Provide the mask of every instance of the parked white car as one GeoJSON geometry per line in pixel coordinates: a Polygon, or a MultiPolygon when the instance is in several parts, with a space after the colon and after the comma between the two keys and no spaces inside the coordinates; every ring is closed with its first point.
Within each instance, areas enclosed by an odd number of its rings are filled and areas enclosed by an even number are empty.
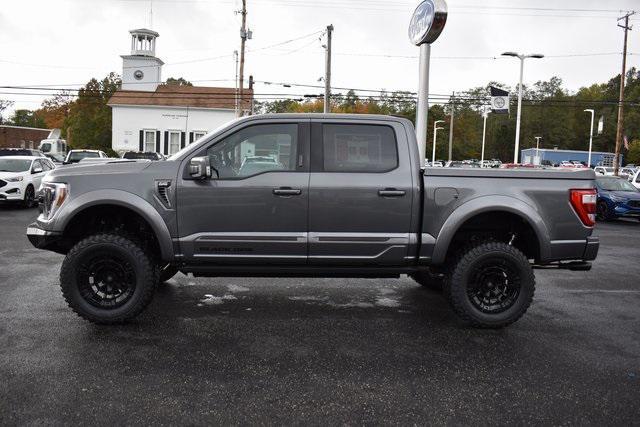
{"type": "Polygon", "coordinates": [[[596,175],[605,176],[613,176],[614,174],[614,168],[612,167],[596,166],[594,169],[596,175]]]}
{"type": "Polygon", "coordinates": [[[640,169],[637,169],[635,173],[629,180],[632,185],[636,188],[640,190],[640,169]]]}
{"type": "Polygon", "coordinates": [[[47,172],[55,168],[55,165],[49,159],[41,157],[25,156],[6,156],[0,158],[0,202],[8,202],[13,201],[22,203],[26,207],[33,207],[36,203],[36,192],[40,186],[42,179],[47,172]]]}
{"type": "Polygon", "coordinates": [[[620,169],[619,174],[620,176],[629,180],[630,182],[632,178],[636,171],[636,168],[624,167],[620,169]]]}

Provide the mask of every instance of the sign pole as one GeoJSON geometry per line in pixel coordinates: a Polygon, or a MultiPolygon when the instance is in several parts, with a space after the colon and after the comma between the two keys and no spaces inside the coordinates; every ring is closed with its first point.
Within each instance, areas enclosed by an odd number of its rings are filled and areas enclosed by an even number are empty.
{"type": "Polygon", "coordinates": [[[425,167],[426,154],[429,95],[430,46],[438,37],[444,28],[447,17],[447,8],[445,0],[423,0],[417,6],[411,18],[408,31],[408,35],[411,42],[420,48],[419,71],[419,84],[416,111],[416,135],[418,147],[420,168],[425,167]]]}
{"type": "Polygon", "coordinates": [[[430,50],[430,44],[425,43],[420,46],[419,73],[419,84],[416,117],[416,130],[419,149],[420,161],[421,168],[425,165],[426,157],[428,118],[429,100],[428,102],[429,88],[430,50]]]}

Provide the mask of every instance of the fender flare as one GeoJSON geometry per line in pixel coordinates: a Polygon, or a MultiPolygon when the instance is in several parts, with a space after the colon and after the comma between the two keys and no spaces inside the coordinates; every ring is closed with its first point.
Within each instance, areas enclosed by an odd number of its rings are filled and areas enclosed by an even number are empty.
{"type": "Polygon", "coordinates": [[[62,209],[56,215],[55,223],[53,227],[54,230],[63,232],[72,219],[78,214],[90,207],[100,205],[114,205],[130,209],[138,214],[148,222],[156,236],[161,253],[161,257],[163,261],[171,261],[174,256],[171,236],[166,223],[154,207],[148,202],[142,198],[132,193],[120,190],[108,189],[103,190],[97,190],[85,193],[71,200],[68,205],[63,205],[62,209]]]}
{"type": "Polygon", "coordinates": [[[539,246],[540,259],[546,259],[550,251],[550,234],[548,229],[542,218],[534,207],[518,199],[508,196],[490,195],[488,196],[482,196],[471,200],[463,204],[454,210],[444,223],[437,237],[433,253],[432,260],[433,264],[441,264],[445,262],[446,255],[450,244],[457,231],[461,228],[464,223],[473,217],[483,213],[492,212],[506,212],[514,214],[526,221],[532,228],[536,234],[539,246]]]}

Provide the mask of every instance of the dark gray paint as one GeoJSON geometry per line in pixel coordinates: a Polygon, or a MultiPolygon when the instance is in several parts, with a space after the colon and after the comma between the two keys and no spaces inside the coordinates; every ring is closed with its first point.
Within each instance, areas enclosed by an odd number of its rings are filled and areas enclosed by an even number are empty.
{"type": "Polygon", "coordinates": [[[38,220],[38,226],[45,231],[62,232],[72,217],[91,205],[114,204],[128,207],[146,218],[158,236],[164,260],[213,265],[241,264],[252,265],[316,265],[350,267],[415,267],[419,264],[442,264],[454,233],[469,219],[482,212],[507,211],[520,216],[532,226],[540,244],[541,262],[592,259],[597,251],[597,239],[591,237],[592,229],[583,226],[569,203],[569,188],[594,188],[594,171],[566,171],[451,169],[436,168],[420,171],[414,129],[408,120],[388,116],[303,114],[253,116],[233,121],[199,143],[190,146],[173,160],[164,162],[123,162],[61,168],[48,173],[46,180],[70,183],[70,198],[52,221],[38,220]],[[396,131],[400,164],[396,170],[378,174],[305,172],[272,172],[241,180],[211,180],[200,182],[185,179],[184,171],[190,158],[202,154],[206,147],[242,128],[257,123],[309,123],[388,124],[396,131]],[[157,180],[171,180],[170,204],[163,204],[156,192],[157,180]],[[273,189],[281,187],[300,188],[299,196],[280,197],[273,194],[273,189]],[[381,198],[377,191],[388,188],[405,191],[404,198],[381,198]]]}

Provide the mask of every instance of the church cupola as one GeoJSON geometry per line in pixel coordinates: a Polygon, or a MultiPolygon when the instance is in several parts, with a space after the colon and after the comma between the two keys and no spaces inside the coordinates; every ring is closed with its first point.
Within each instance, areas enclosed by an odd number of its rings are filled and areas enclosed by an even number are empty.
{"type": "Polygon", "coordinates": [[[156,38],[160,36],[157,32],[147,29],[137,29],[130,31],[131,37],[131,55],[155,57],[155,50],[156,38]]]}
{"type": "Polygon", "coordinates": [[[131,55],[122,55],[123,61],[122,84],[121,89],[126,90],[143,91],[150,92],[155,91],[161,82],[161,67],[165,63],[155,56],[156,44],[156,40],[159,35],[157,32],[147,29],[130,30],[131,38],[131,55]]]}

